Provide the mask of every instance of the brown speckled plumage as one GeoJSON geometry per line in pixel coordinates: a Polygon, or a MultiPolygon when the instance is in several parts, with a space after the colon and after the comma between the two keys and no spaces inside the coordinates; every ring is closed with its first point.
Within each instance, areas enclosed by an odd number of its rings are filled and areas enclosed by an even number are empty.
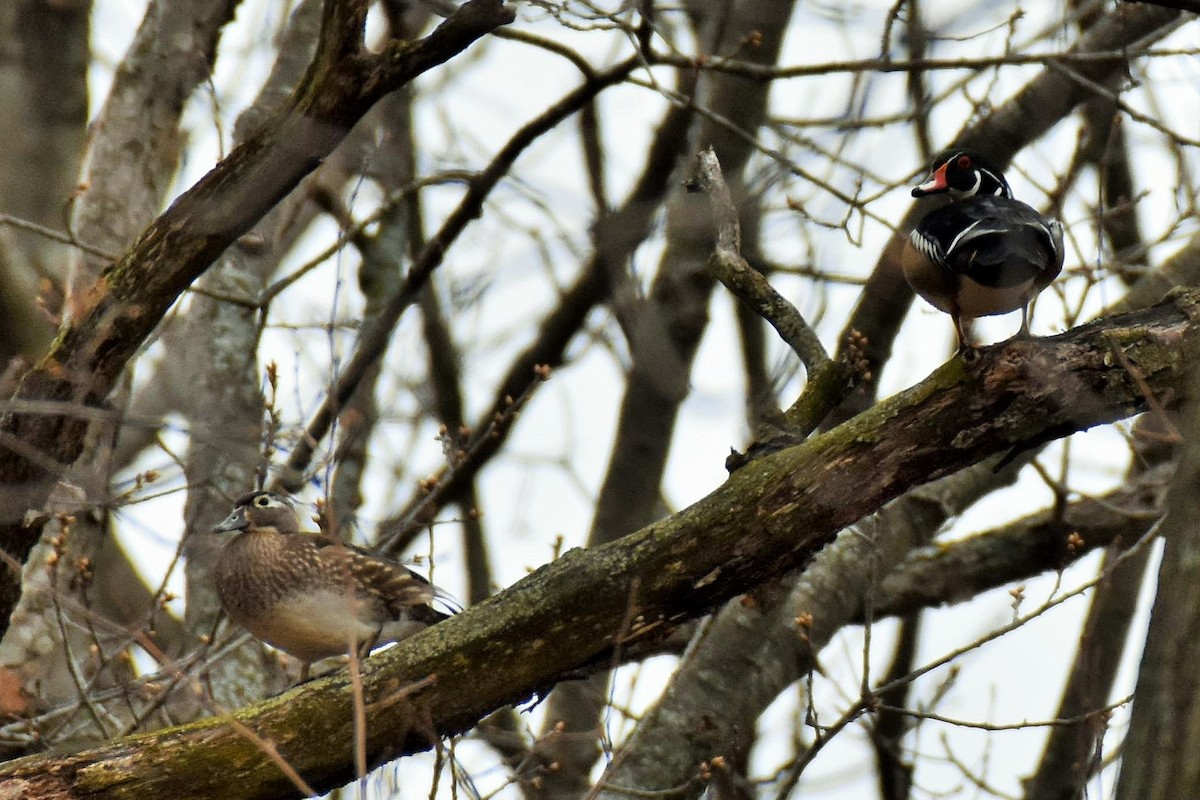
{"type": "Polygon", "coordinates": [[[307,663],[384,642],[398,641],[448,616],[429,604],[440,594],[428,581],[398,563],[373,555],[326,535],[301,532],[296,514],[286,497],[262,490],[239,497],[232,512],[215,530],[240,532],[222,549],[215,571],[217,592],[229,617],[259,638],[307,663]]]}

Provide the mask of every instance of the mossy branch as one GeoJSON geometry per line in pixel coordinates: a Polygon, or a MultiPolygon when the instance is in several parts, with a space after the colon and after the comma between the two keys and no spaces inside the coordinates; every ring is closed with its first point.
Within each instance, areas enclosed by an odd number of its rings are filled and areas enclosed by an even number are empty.
{"type": "MultiPolygon", "coordinates": [[[[1007,453],[1183,398],[1198,349],[1200,291],[1179,291],[1152,308],[1082,326],[1057,337],[989,347],[970,369],[955,358],[925,380],[828,433],[750,463],[697,504],[615,542],[588,551],[572,550],[505,591],[363,664],[368,760],[373,764],[432,747],[437,738],[469,729],[494,708],[525,699],[563,679],[606,667],[744,591],[803,565],[840,530],[911,488],[999,453],[1007,453]]],[[[261,745],[264,740],[310,784],[321,791],[354,779],[350,682],[343,672],[235,713],[241,727],[219,717],[70,754],[35,755],[0,766],[0,795],[18,789],[32,796],[111,798],[201,796],[278,797],[297,791],[261,745]]]]}

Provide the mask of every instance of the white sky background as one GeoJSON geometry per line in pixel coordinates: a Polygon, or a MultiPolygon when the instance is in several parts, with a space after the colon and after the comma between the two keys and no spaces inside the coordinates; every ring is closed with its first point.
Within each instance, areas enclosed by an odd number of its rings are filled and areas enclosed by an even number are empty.
{"type": "MultiPolygon", "coordinates": [[[[569,120],[523,155],[485,213],[452,248],[437,280],[460,292],[482,291],[482,300],[450,320],[458,342],[475,342],[467,361],[469,417],[478,416],[508,359],[531,339],[538,315],[552,304],[546,270],[568,284],[585,252],[592,205],[583,179],[576,123],[569,120]],[[552,239],[535,242],[523,229],[545,228],[548,215],[559,228],[552,239]]],[[[506,587],[549,559],[556,534],[570,547],[583,544],[611,445],[626,359],[624,344],[606,314],[595,314],[590,328],[609,345],[575,342],[578,358],[554,377],[525,412],[504,458],[484,472],[481,481],[497,581],[506,587]]],[[[577,84],[578,72],[561,58],[512,43],[493,41],[420,80],[421,87],[438,86],[436,105],[424,104],[419,123],[428,158],[441,154],[466,168],[482,168],[511,133],[577,84]]],[[[1052,718],[1087,603],[1077,600],[957,663],[962,672],[936,711],[951,717],[1001,723],[1052,718]]],[[[700,499],[723,481],[725,455],[746,441],[739,356],[729,297],[719,287],[673,447],[665,488],[674,509],[700,499]]],[[[269,42],[282,17],[279,3],[248,0],[224,35],[214,85],[220,111],[220,142],[210,96],[194,97],[187,118],[192,145],[175,191],[190,187],[229,147],[234,118],[254,96],[270,62],[269,42]]],[[[845,206],[827,192],[794,179],[769,191],[765,238],[775,261],[866,277],[889,233],[883,225],[865,220],[858,244],[843,233],[809,224],[786,204],[790,196],[820,220],[841,220],[845,206]]],[[[1028,731],[989,733],[925,723],[916,742],[918,796],[976,797],[945,751],[1003,792],[1015,795],[1040,756],[1041,735],[1028,731]]],[[[786,65],[879,56],[881,30],[891,1],[868,0],[852,5],[800,3],[780,62],[786,65]]],[[[909,184],[922,168],[911,140],[892,129],[844,133],[829,126],[804,130],[821,148],[839,151],[845,165],[829,173],[825,156],[811,152],[801,166],[853,193],[860,169],[889,183],[909,184]]],[[[963,16],[961,3],[925,4],[928,25],[962,39],[939,41],[929,55],[944,58],[1003,52],[1008,19],[1020,8],[1015,40],[1022,43],[1049,26],[1061,26],[1061,2],[987,3],[993,17],[963,16]]],[[[662,98],[644,87],[619,87],[601,95],[610,199],[618,204],[641,168],[646,142],[664,107],[662,98]]],[[[772,110],[785,119],[836,116],[865,101],[869,117],[901,112],[907,107],[903,75],[871,76],[867,93],[853,94],[851,75],[779,82],[772,88],[772,110]]],[[[331,347],[344,359],[352,350],[351,336],[276,330],[267,340],[287,387],[281,392],[290,424],[302,423],[321,398],[331,347]]],[[[431,429],[413,429],[401,420],[380,430],[375,446],[377,461],[400,460],[410,469],[399,478],[378,463],[367,484],[366,530],[442,460],[431,429]]],[[[275,304],[272,321],[311,324],[358,314],[354,256],[347,250],[275,304]]],[[[917,300],[883,379],[884,395],[913,384],[945,360],[954,344],[949,319],[917,300]]],[[[1002,590],[924,617],[920,664],[1010,621],[1012,598],[1002,590]]],[[[1132,92],[1125,100],[1193,138],[1200,129],[1197,64],[1176,59],[1150,64],[1154,97],[1132,92]]],[[[864,735],[851,730],[822,754],[802,784],[805,798],[851,798],[875,791],[864,735]]],[[[95,111],[145,6],[134,0],[95,0],[92,93],[95,111]]],[[[182,528],[182,492],[122,512],[149,573],[159,576],[182,528]]],[[[1037,206],[1073,148],[1076,127],[1065,123],[1021,156],[1009,175],[1017,196],[1037,206]]],[[[1072,487],[1093,492],[1109,486],[1123,474],[1128,448],[1119,434],[1108,428],[1075,438],[1072,487]]],[[[816,701],[826,723],[857,693],[862,634],[850,630],[824,651],[816,701]]],[[[1029,470],[1016,487],[980,504],[954,526],[951,536],[978,531],[1047,504],[1051,493],[1029,470]]],[[[772,280],[812,320],[830,349],[858,293],[857,287],[832,288],[824,298],[813,296],[810,283],[780,275],[772,280]]],[[[406,384],[422,373],[425,357],[414,314],[408,315],[388,352],[387,402],[413,412],[419,405],[406,384]]],[[[516,25],[576,47],[598,65],[627,56],[628,45],[617,34],[568,30],[536,9],[523,7],[516,25]]],[[[1064,215],[1074,247],[1067,266],[1098,261],[1084,204],[1096,204],[1095,188],[1084,181],[1064,215]]],[[[1141,177],[1177,171],[1159,133],[1129,120],[1128,128],[1141,177]]],[[[967,92],[997,105],[1040,70],[1010,66],[972,81],[967,92]]],[[[642,671],[632,699],[627,689],[633,670],[624,670],[613,694],[618,703],[643,709],[672,665],[660,658],[642,671]]],[[[1160,224],[1176,215],[1171,190],[1152,185],[1139,211],[1147,240],[1167,234],[1160,224]]],[[[464,595],[455,533],[435,545],[438,581],[464,595]]],[[[940,104],[934,118],[937,147],[962,127],[970,106],[961,94],[940,104]]],[[[1039,304],[1032,328],[1040,335],[1061,330],[1059,300],[1047,291],[1039,304]]],[[[757,754],[757,775],[768,775],[789,756],[790,743],[775,738],[757,754]]],[[[460,194],[455,188],[427,193],[427,228],[432,231],[460,194]]],[[[792,690],[763,719],[764,730],[790,729],[797,711],[792,690]]],[[[911,201],[902,185],[870,206],[882,218],[898,220],[911,201]]],[[[975,336],[994,342],[1016,331],[1017,316],[982,320],[975,336]]],[[[873,669],[881,673],[890,654],[890,624],[876,626],[873,669]]],[[[397,765],[406,793],[427,794],[414,758],[397,765]]],[[[1053,576],[1028,583],[1023,611],[1031,609],[1053,590],[1053,576]]],[[[657,245],[639,250],[634,268],[648,282],[658,261],[657,245]]],[[[469,768],[482,770],[496,758],[470,743],[461,750],[469,768]]],[[[1194,23],[1160,46],[1195,48],[1199,37],[1194,23]]],[[[315,227],[306,256],[329,243],[336,230],[328,223],[315,227]]],[[[1094,572],[1095,557],[1068,571],[1062,585],[1068,589],[1094,572]]],[[[1090,295],[1085,320],[1121,291],[1115,285],[1090,295]]],[[[945,677],[944,669],[920,681],[913,699],[927,698],[945,677]]],[[[1152,251],[1154,264],[1196,230],[1194,225],[1152,251]]],[[[932,73],[935,91],[965,77],[963,72],[932,73]]],[[[1127,663],[1117,696],[1131,692],[1135,665],[1127,663]]],[[[370,212],[375,193],[364,185],[358,217],[370,212]]],[[[1061,449],[1054,447],[1041,459],[1054,473],[1061,449]]],[[[1110,773],[1091,796],[1106,797],[1114,785],[1110,773]]],[[[1039,46],[1059,49],[1070,37],[1061,33],[1039,46]]],[[[778,170],[765,156],[754,161],[754,171],[778,170]]],[[[776,364],[788,364],[786,349],[773,342],[776,364]]],[[[1183,154],[1193,174],[1200,164],[1195,150],[1183,154]]],[[[494,770],[479,782],[485,790],[502,776],[494,770]]],[[[881,187],[868,176],[861,192],[872,195],[881,187]]],[[[183,481],[168,472],[156,491],[183,481]]],[[[1128,715],[1119,711],[1111,725],[1122,731],[1128,715]]],[[[792,398],[801,385],[793,379],[782,396],[792,398]]],[[[613,736],[625,730],[612,712],[613,736]]],[[[162,467],[161,457],[139,465],[162,467]]]]}

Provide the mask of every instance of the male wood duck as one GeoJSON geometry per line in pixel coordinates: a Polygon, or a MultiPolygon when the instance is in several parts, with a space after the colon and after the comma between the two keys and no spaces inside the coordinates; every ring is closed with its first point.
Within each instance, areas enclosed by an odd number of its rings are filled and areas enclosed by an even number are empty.
{"type": "Polygon", "coordinates": [[[213,529],[217,532],[240,532],[220,552],[215,571],[216,590],[229,617],[256,637],[304,662],[302,679],[307,677],[309,664],[326,657],[348,654],[351,647],[364,654],[374,645],[400,640],[450,616],[430,604],[436,599],[455,611],[453,601],[418,574],[391,560],[371,554],[327,535],[303,532],[289,498],[264,490],[239,496],[230,515],[213,529]]]}
{"type": "Polygon", "coordinates": [[[961,353],[973,348],[963,328],[963,319],[1002,314],[1021,309],[1022,321],[1018,336],[1028,336],[1028,304],[1060,274],[1064,259],[1062,223],[1046,218],[1027,204],[1014,199],[1004,175],[975,152],[960,149],[948,151],[937,158],[928,181],[911,190],[914,197],[945,193],[953,201],[928,213],[911,233],[902,255],[902,271],[913,290],[933,306],[952,316],[961,353]]]}

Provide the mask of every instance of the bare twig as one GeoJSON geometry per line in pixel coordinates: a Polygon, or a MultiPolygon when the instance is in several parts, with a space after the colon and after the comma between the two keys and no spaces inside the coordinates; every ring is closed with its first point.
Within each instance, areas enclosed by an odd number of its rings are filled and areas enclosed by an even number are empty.
{"type": "Polygon", "coordinates": [[[357,348],[307,427],[305,433],[289,458],[279,483],[289,491],[296,491],[303,483],[303,474],[308,467],[318,445],[328,432],[336,417],[372,365],[382,356],[391,338],[393,329],[403,313],[418,297],[430,275],[441,264],[447,250],[471,221],[478,217],[484,201],[519,156],[531,143],[589,102],[603,90],[624,80],[641,63],[636,59],[628,59],[587,81],[522,128],[502,147],[488,167],[476,176],[460,203],[430,240],[405,277],[404,283],[372,323],[362,331],[357,348]]]}
{"type": "Polygon", "coordinates": [[[709,195],[717,234],[717,241],[709,263],[719,280],[732,292],[776,329],[780,336],[796,353],[811,373],[829,363],[831,359],[815,333],[792,303],[777,292],[762,275],[751,267],[740,254],[740,230],[737,213],[714,150],[710,147],[697,156],[697,172],[689,187],[709,195]]]}
{"type": "Polygon", "coordinates": [[[0,213],[0,224],[31,232],[50,240],[74,246],[84,252],[110,262],[116,260],[120,255],[80,242],[69,234],[52,229],[7,213],[0,213]]]}

